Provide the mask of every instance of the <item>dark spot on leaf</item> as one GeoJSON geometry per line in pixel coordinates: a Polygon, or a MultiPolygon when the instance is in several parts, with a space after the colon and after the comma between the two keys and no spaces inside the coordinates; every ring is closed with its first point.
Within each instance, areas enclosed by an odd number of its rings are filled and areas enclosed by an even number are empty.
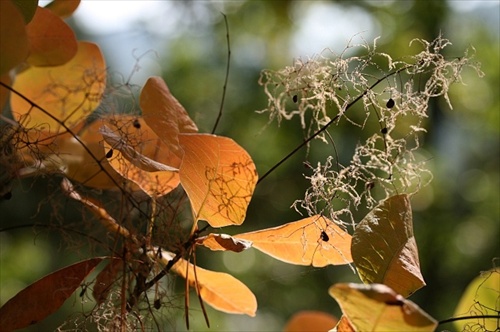
{"type": "Polygon", "coordinates": [[[381,129],[381,133],[385,135],[386,133],[387,135],[388,129],[385,127],[381,129]]]}
{"type": "Polygon", "coordinates": [[[154,302],[154,308],[158,310],[161,308],[161,303],[160,299],[156,299],[154,302]]]}
{"type": "Polygon", "coordinates": [[[387,101],[386,106],[386,107],[390,109],[394,107],[395,105],[395,103],[393,99],[391,98],[387,101]]]}
{"type": "Polygon", "coordinates": [[[325,242],[328,242],[329,241],[329,237],[325,231],[322,231],[320,235],[321,240],[325,242]]]}
{"type": "Polygon", "coordinates": [[[297,103],[298,99],[298,96],[297,95],[293,95],[292,99],[294,103],[297,103]]]}
{"type": "Polygon", "coordinates": [[[106,153],[105,157],[106,155],[106,158],[111,158],[113,155],[113,149],[111,149],[106,153]]]}
{"type": "Polygon", "coordinates": [[[142,128],[141,127],[141,125],[138,119],[135,119],[133,122],[133,126],[138,129],[142,128]]]}

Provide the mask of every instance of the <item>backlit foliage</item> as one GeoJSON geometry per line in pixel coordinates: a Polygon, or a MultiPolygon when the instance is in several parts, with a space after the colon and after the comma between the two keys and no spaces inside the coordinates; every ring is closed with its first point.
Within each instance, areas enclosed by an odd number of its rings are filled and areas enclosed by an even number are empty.
{"type": "Polygon", "coordinates": [[[432,42],[416,40],[409,45],[418,44],[418,53],[403,60],[394,60],[387,54],[378,52],[375,44],[350,45],[338,56],[329,51],[307,60],[296,60],[292,66],[276,71],[263,71],[260,81],[270,101],[263,112],[279,122],[299,116],[310,150],[314,137],[335,145],[329,130],[335,125],[352,125],[368,132],[370,121],[378,121],[378,128],[356,145],[349,163],[342,164],[335,154],[311,169],[311,186],[294,207],[308,216],[279,226],[231,236],[220,232],[221,227],[242,225],[259,177],[251,156],[231,138],[202,133],[161,77],[150,77],[142,87],[133,87],[127,82],[118,88],[107,84],[106,63],[98,45],[78,40],[62,18],[74,12],[80,1],[56,1],[44,8],[38,7],[36,0],[23,7],[20,1],[2,1],[1,81],[0,92],[2,107],[9,99],[9,105],[2,114],[1,140],[2,196],[8,199],[13,180],[43,175],[54,179],[61,185],[48,200],[55,205],[73,203],[81,209],[83,230],[62,217],[51,226],[67,235],[73,233],[99,247],[100,254],[51,273],[20,292],[0,308],[0,328],[9,330],[34,324],[58,309],[80,285],[82,302],[92,301],[93,307],[62,323],[58,330],[84,330],[94,327],[101,331],[165,329],[161,310],[179,312],[172,283],[173,273],[185,279],[184,316],[189,330],[190,287],[195,290],[208,326],[209,320],[203,302],[224,313],[256,316],[258,300],[248,287],[229,273],[212,271],[197,266],[196,251],[201,245],[213,251],[241,252],[253,247],[279,260],[292,264],[318,267],[349,264],[367,285],[335,285],[329,291],[340,303],[345,315],[338,323],[339,330],[371,330],[379,326],[430,332],[437,323],[405,297],[425,284],[420,273],[418,253],[412,227],[412,217],[409,197],[429,181],[431,177],[417,153],[430,98],[443,97],[451,107],[448,92],[450,84],[461,81],[461,70],[469,65],[481,73],[466,51],[463,57],[447,60],[441,53],[450,42],[440,36],[432,42]],[[127,110],[104,106],[106,96],[112,92],[127,94],[127,110]],[[376,322],[361,319],[373,305],[381,310],[376,322]],[[362,207],[370,211],[362,221],[355,220],[354,212],[362,207]],[[39,35],[39,29],[46,27],[50,33],[39,35]],[[4,33],[7,25],[12,26],[11,33],[4,33]],[[87,277],[96,268],[96,276],[87,277]],[[345,226],[352,226],[351,235],[345,226]],[[349,55],[355,49],[359,55],[349,55]]]}

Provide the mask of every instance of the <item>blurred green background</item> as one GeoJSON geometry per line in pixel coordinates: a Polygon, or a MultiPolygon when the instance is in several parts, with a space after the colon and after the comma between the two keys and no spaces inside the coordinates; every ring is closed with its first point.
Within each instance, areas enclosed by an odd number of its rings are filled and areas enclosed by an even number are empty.
{"type": "MultiPolygon", "coordinates": [[[[500,1],[418,1],[141,1],[141,12],[131,21],[118,9],[132,1],[91,2],[94,9],[88,9],[85,0],[71,22],[81,39],[94,40],[102,46],[112,73],[118,82],[132,72],[136,61],[140,67],[132,76],[132,83],[141,85],[149,75],[163,75],[172,92],[188,111],[202,132],[211,132],[219,109],[227,59],[226,30],[221,12],[227,15],[231,45],[231,66],[223,116],[216,133],[233,138],[251,154],[260,174],[264,173],[304,139],[298,121],[283,122],[279,128],[274,123],[266,127],[268,117],[254,112],[266,107],[267,99],[258,82],[261,69],[277,70],[292,63],[293,58],[313,56],[328,48],[340,53],[355,34],[369,42],[379,35],[379,49],[396,59],[416,52],[408,43],[415,38],[432,40],[441,33],[454,44],[447,49],[447,57],[461,56],[466,47],[473,45],[486,77],[480,79],[471,69],[464,72],[464,85],[453,85],[450,96],[454,107],[451,111],[442,99],[432,101],[423,150],[434,175],[433,183],[421,192],[414,205],[414,224],[423,275],[428,285],[409,298],[438,320],[451,317],[465,285],[482,271],[491,268],[493,258],[500,256],[499,157],[500,1]]],[[[327,293],[328,287],[337,282],[359,282],[348,267],[329,267],[321,269],[288,265],[251,250],[242,254],[224,253],[199,254],[198,263],[203,267],[231,273],[245,283],[256,295],[259,305],[256,318],[227,315],[208,310],[213,330],[280,330],[290,316],[301,310],[321,310],[340,316],[338,305],[327,293]]],[[[0,232],[0,304],[25,286],[47,273],[86,256],[86,248],[79,244],[75,253],[64,247],[55,230],[26,228],[0,232]]],[[[306,150],[301,150],[258,185],[244,225],[223,231],[233,234],[282,224],[301,217],[289,206],[297,199],[301,199],[309,184],[304,177],[307,172],[302,163],[306,157],[306,150]]],[[[34,184],[30,181],[15,182],[12,200],[0,202],[0,228],[36,222],[50,224],[54,209],[59,214],[75,223],[78,210],[65,206],[52,207],[46,200],[48,194],[57,190],[57,181],[38,179],[34,184]]],[[[51,330],[71,312],[80,310],[79,297],[66,301],[65,310],[29,330],[51,330]]],[[[184,330],[183,311],[178,309],[169,317],[166,329],[184,330]]],[[[317,143],[312,148],[311,162],[324,161],[331,150],[317,143]]],[[[192,308],[191,320],[194,330],[205,329],[201,311],[192,308]]],[[[356,141],[357,137],[347,129],[339,128],[340,138],[336,143],[356,141]]],[[[438,329],[453,329],[448,324],[438,329]]]]}

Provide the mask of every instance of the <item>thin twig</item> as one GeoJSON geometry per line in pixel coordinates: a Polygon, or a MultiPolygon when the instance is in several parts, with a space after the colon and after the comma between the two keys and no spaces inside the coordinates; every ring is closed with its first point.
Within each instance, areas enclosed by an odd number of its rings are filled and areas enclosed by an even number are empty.
{"type": "Polygon", "coordinates": [[[228,50],[227,57],[226,71],[225,78],[222,95],[219,111],[217,118],[212,131],[212,134],[214,134],[216,130],[222,115],[226,92],[228,81],[230,67],[230,63],[231,51],[230,47],[229,30],[227,18],[225,14],[221,13],[223,16],[225,24],[226,30],[226,34],[227,46],[228,50]]]}

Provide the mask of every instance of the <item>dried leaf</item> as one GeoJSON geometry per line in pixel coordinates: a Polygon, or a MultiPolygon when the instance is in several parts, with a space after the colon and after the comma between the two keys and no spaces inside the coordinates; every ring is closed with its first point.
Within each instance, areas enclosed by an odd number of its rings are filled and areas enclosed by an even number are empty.
{"type": "Polygon", "coordinates": [[[231,139],[207,134],[183,134],[179,136],[181,145],[185,152],[180,169],[180,181],[190,200],[196,220],[205,220],[213,227],[221,227],[229,225],[240,225],[244,220],[247,208],[253,193],[257,180],[257,174],[255,166],[251,158],[245,150],[231,139]]]}
{"type": "Polygon", "coordinates": [[[63,268],[46,276],[32,284],[18,293],[0,308],[0,330],[7,331],[23,328],[38,322],[57,310],[64,302],[80,285],[85,278],[104,258],[93,258],[63,268]]]}
{"type": "Polygon", "coordinates": [[[389,198],[367,215],[358,225],[353,236],[351,248],[354,262],[362,280],[366,283],[383,283],[406,297],[425,285],[420,269],[417,245],[413,234],[412,213],[409,199],[407,195],[398,195],[389,198]]]}
{"type": "Polygon", "coordinates": [[[182,151],[179,145],[179,141],[178,137],[179,133],[196,133],[198,129],[184,108],[170,92],[166,84],[161,77],[152,77],[148,79],[141,92],[140,99],[140,104],[143,116],[145,121],[149,126],[163,141],[167,145],[169,150],[176,154],[180,158],[182,158],[182,151]]]}
{"type": "Polygon", "coordinates": [[[103,56],[97,45],[87,42],[79,42],[77,54],[68,62],[61,66],[53,67],[30,67],[16,77],[13,88],[21,93],[28,99],[40,106],[45,111],[33,106],[24,99],[14,94],[10,97],[13,116],[21,125],[28,129],[35,127],[39,130],[54,134],[65,131],[59,123],[64,122],[70,128],[82,122],[99,104],[105,89],[106,68],[103,56]]]}
{"type": "MultiPolygon", "coordinates": [[[[204,301],[215,309],[224,312],[234,314],[245,314],[254,317],[257,309],[257,302],[253,293],[240,281],[229,274],[207,270],[197,266],[196,271],[198,286],[200,290],[201,297],[204,301]]],[[[185,278],[186,278],[187,264],[189,264],[188,280],[190,285],[196,289],[195,282],[195,278],[194,265],[181,258],[172,268],[173,271],[185,278]]]]}
{"type": "Polygon", "coordinates": [[[112,258],[111,260],[97,276],[95,282],[93,289],[93,296],[97,303],[100,304],[104,302],[107,298],[110,292],[113,285],[117,280],[118,274],[123,271],[124,262],[120,259],[116,258],[112,258]]]}
{"type": "Polygon", "coordinates": [[[10,1],[0,1],[0,75],[4,75],[11,69],[22,63],[27,57],[29,53],[29,44],[25,26],[25,21],[18,7],[10,1]]]}
{"type": "Polygon", "coordinates": [[[105,120],[104,123],[112,126],[113,130],[104,125],[100,130],[106,141],[104,145],[105,152],[111,154],[107,156],[108,161],[115,170],[125,178],[136,184],[146,193],[152,197],[157,197],[165,195],[169,193],[179,185],[180,179],[178,171],[181,161],[162,141],[145,122],[142,118],[138,117],[124,116],[115,116],[114,118],[105,120]]]}
{"type": "Polygon", "coordinates": [[[330,295],[338,302],[343,313],[350,321],[357,331],[407,331],[432,332],[437,326],[437,322],[415,304],[401,296],[385,285],[379,284],[363,285],[365,284],[336,284],[329,288],[330,295]]]}
{"type": "Polygon", "coordinates": [[[310,332],[328,331],[334,327],[337,323],[338,319],[331,315],[327,313],[318,311],[300,311],[292,316],[285,326],[283,330],[285,332],[301,332],[312,331],[310,332]]]}
{"type": "Polygon", "coordinates": [[[302,265],[312,265],[316,267],[323,267],[327,265],[337,265],[348,264],[352,262],[350,250],[351,244],[351,236],[334,223],[323,216],[313,216],[295,222],[291,222],[281,226],[260,230],[253,232],[235,235],[233,237],[235,238],[248,240],[253,242],[253,246],[263,252],[279,260],[293,264],[302,265]]]}
{"type": "Polygon", "coordinates": [[[251,247],[253,242],[234,238],[229,235],[225,234],[217,234],[211,233],[206,236],[198,238],[196,242],[197,244],[202,245],[208,248],[213,251],[226,251],[241,252],[251,247]]]}
{"type": "Polygon", "coordinates": [[[30,65],[37,66],[57,66],[65,64],[75,56],[77,52],[78,46],[74,32],[62,19],[51,11],[42,7],[38,7],[32,21],[26,27],[26,31],[28,36],[30,47],[30,54],[27,60],[30,65]]]}

